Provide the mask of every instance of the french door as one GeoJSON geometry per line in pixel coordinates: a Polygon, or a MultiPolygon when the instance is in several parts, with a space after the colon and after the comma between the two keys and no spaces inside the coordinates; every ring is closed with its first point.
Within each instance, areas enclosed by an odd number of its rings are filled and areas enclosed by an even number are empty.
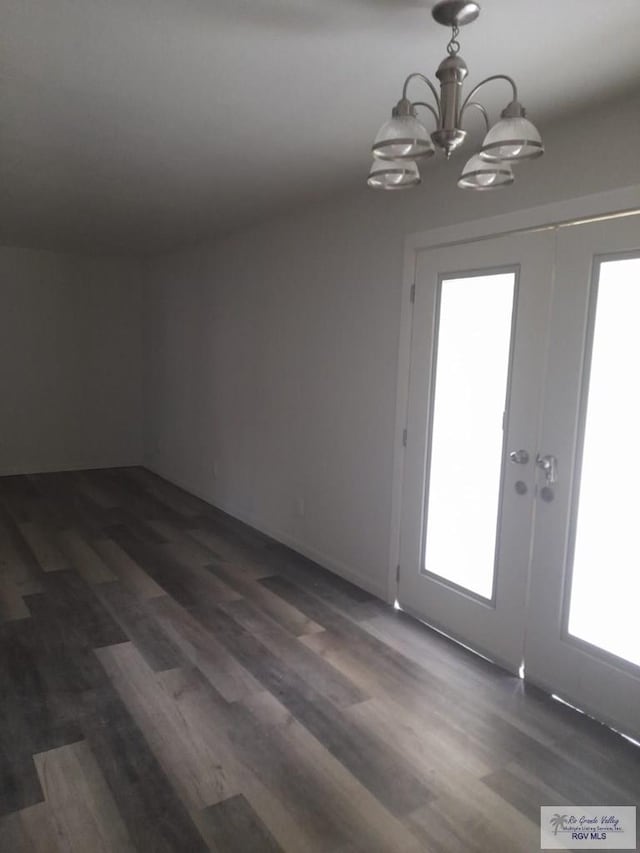
{"type": "Polygon", "coordinates": [[[420,252],[417,257],[406,446],[403,485],[398,600],[402,607],[516,673],[524,666],[526,677],[631,736],[640,736],[640,623],[636,616],[640,593],[640,460],[636,445],[640,430],[640,307],[640,220],[629,218],[546,229],[420,252]]]}

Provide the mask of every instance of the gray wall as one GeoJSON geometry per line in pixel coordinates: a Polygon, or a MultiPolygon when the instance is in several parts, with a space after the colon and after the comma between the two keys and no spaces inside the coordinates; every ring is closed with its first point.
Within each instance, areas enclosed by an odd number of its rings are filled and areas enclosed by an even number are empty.
{"type": "Polygon", "coordinates": [[[137,464],[142,458],[142,351],[141,330],[142,308],[139,264],[132,261],[80,257],[22,249],[0,248],[0,474],[137,464]]]}
{"type": "Polygon", "coordinates": [[[403,240],[410,233],[640,182],[636,144],[640,131],[640,109],[626,102],[544,129],[548,152],[541,160],[519,167],[516,186],[499,193],[468,194],[454,188],[458,163],[427,165],[424,185],[417,193],[377,195],[365,190],[312,209],[297,211],[188,253],[161,258],[148,264],[146,343],[147,403],[145,430],[148,466],[159,473],[384,596],[388,569],[403,240]]]}

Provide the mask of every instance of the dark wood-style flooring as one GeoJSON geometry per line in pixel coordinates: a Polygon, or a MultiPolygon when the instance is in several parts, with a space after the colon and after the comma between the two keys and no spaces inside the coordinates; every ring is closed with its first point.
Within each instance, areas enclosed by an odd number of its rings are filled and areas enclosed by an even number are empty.
{"type": "Polygon", "coordinates": [[[367,853],[429,851],[436,853],[511,853],[538,851],[540,804],[637,804],[640,790],[640,751],[603,727],[541,694],[355,587],[140,468],[0,478],[0,850],[4,853],[219,851],[226,853],[367,853]]]}

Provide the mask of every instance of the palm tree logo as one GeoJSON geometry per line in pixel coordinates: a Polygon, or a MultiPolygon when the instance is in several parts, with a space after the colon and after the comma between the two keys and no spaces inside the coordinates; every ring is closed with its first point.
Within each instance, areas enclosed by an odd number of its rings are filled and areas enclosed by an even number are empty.
{"type": "Polygon", "coordinates": [[[561,815],[556,813],[549,821],[554,828],[554,835],[558,834],[559,830],[566,830],[565,822],[568,818],[567,814],[561,815]]]}

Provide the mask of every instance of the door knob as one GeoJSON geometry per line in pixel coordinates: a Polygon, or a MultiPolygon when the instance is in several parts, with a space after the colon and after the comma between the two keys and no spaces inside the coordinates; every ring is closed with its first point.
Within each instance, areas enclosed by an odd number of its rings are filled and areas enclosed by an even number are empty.
{"type": "Polygon", "coordinates": [[[536,458],[536,464],[544,471],[546,479],[547,485],[550,485],[556,483],[558,478],[558,463],[556,457],[550,454],[545,455],[538,454],[536,458]]]}
{"type": "Polygon", "coordinates": [[[523,465],[528,463],[530,458],[528,451],[524,449],[514,451],[510,452],[509,457],[510,461],[514,463],[523,465]]]}

